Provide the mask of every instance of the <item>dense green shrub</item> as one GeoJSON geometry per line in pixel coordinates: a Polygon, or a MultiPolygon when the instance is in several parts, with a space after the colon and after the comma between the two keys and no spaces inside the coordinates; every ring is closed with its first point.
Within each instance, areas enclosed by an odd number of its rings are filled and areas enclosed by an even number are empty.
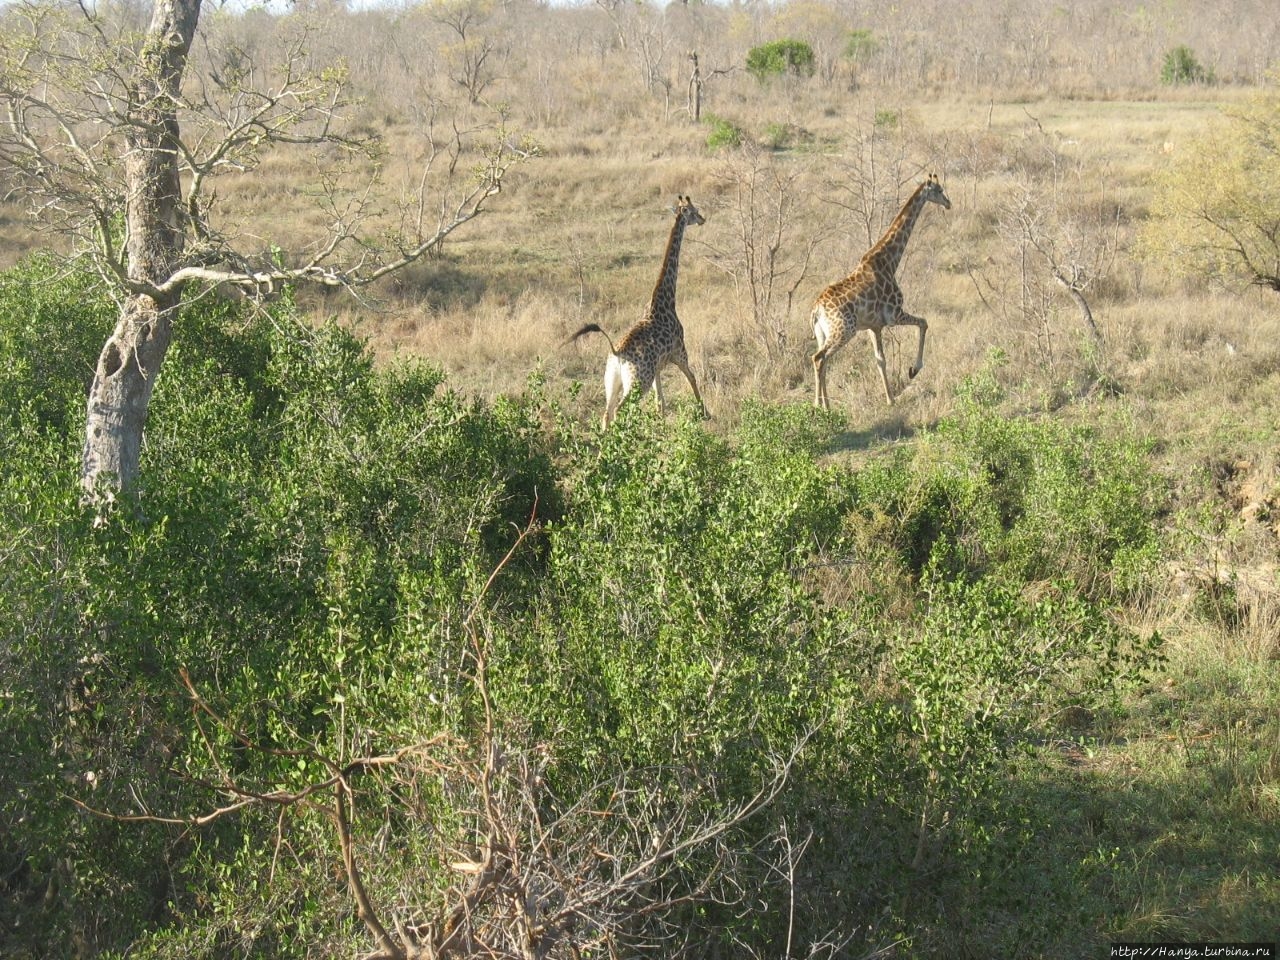
{"type": "MultiPolygon", "coordinates": [[[[80,273],[60,275],[52,261],[38,257],[0,275],[0,349],[7,360],[0,370],[0,445],[21,435],[72,438],[83,423],[85,398],[99,350],[114,325],[114,309],[108,301],[94,295],[92,279],[80,273]]],[[[23,460],[7,456],[0,458],[0,470],[21,465],[23,460]]]]}
{"type": "Polygon", "coordinates": [[[812,76],[815,71],[815,57],[812,47],[806,42],[793,39],[781,39],[753,47],[748,53],[746,64],[747,70],[759,81],[763,82],[774,77],[787,75],[800,76],[812,76]]]}
{"type": "MultiPolygon", "coordinates": [[[[251,815],[209,828],[194,842],[175,829],[135,827],[77,813],[65,793],[105,810],[151,809],[174,818],[207,811],[217,799],[202,783],[220,777],[204,741],[238,756],[236,773],[250,783],[304,783],[305,771],[262,752],[235,751],[226,730],[246,730],[266,744],[306,742],[327,750],[340,735],[349,749],[446,723],[439,715],[460,679],[447,629],[509,544],[511,526],[529,520],[536,496],[543,515],[555,517],[557,496],[540,430],[528,404],[508,400],[492,409],[442,389],[439,371],[417,364],[376,371],[364,346],[339,328],[310,329],[298,323],[287,300],[263,317],[208,297],[186,306],[153,403],[136,499],[95,527],[77,503],[75,477],[85,382],[113,312],[82,283],[34,263],[11,273],[0,295],[0,337],[13,360],[0,402],[4,431],[0,494],[6,573],[0,598],[1,733],[16,754],[0,773],[3,857],[19,857],[17,904],[38,903],[46,887],[59,892],[20,926],[33,943],[85,942],[90,950],[126,945],[159,921],[196,923],[210,949],[261,928],[260,951],[271,956],[306,950],[307,936],[285,947],[297,925],[295,894],[329,882],[314,855],[262,902],[271,922],[250,905],[261,895],[245,883],[263,872],[275,818],[251,815]],[[222,732],[196,729],[178,678],[183,670],[229,723],[222,732]]],[[[300,818],[296,848],[331,857],[326,830],[300,818]]],[[[326,894],[325,924],[341,911],[326,894]]]]}
{"type": "Polygon", "coordinates": [[[879,48],[879,43],[871,30],[862,28],[847,30],[843,54],[844,58],[855,66],[859,66],[870,60],[879,48]]]}
{"type": "Polygon", "coordinates": [[[824,434],[805,410],[800,417],[754,405],[747,408],[737,442],[726,443],[709,435],[698,421],[684,420],[672,430],[637,409],[601,439],[598,455],[583,458],[564,519],[551,528],[547,591],[555,599],[557,618],[546,620],[545,655],[567,673],[536,691],[547,701],[520,709],[550,725],[564,723],[565,713],[579,718],[582,756],[604,753],[644,766],[676,760],[733,765],[744,775],[797,738],[818,707],[831,626],[795,572],[838,528],[840,509],[834,478],[816,464],[812,453],[824,434]],[[688,757],[672,757],[672,744],[690,752],[688,757]]]}
{"type": "Polygon", "coordinates": [[[710,114],[706,114],[704,120],[711,128],[706,141],[708,148],[714,150],[724,148],[736,148],[744,142],[745,134],[741,127],[729,120],[710,114]]]}
{"type": "Polygon", "coordinates": [[[796,129],[791,124],[772,122],[766,125],[761,142],[772,149],[779,150],[787,146],[793,138],[796,129]]]}
{"type": "Polygon", "coordinates": [[[1101,601],[1135,588],[1157,563],[1160,547],[1155,519],[1165,492],[1149,465],[1145,443],[1135,438],[1107,437],[1097,430],[1050,419],[1004,418],[994,412],[999,396],[978,382],[967,381],[957,411],[916,447],[872,463],[854,479],[861,498],[852,529],[874,549],[886,548],[914,576],[931,565],[963,580],[996,575],[1014,584],[1067,578],[1085,595],[1101,601]]]}
{"type": "Polygon", "coordinates": [[[775,150],[812,148],[815,140],[814,134],[803,127],[792,123],[776,122],[771,122],[765,125],[760,139],[763,144],[775,150]]]}
{"type": "MultiPolygon", "coordinates": [[[[346,759],[447,739],[458,766],[498,735],[514,757],[536,757],[537,818],[602,810],[625,779],[657,823],[678,808],[670,830],[715,820],[742,806],[800,742],[786,792],[714,850],[684,849],[666,883],[695,890],[732,864],[732,880],[669,919],[695,946],[738,942],[760,951],[789,933],[816,938],[830,933],[829,919],[892,915],[905,932],[918,918],[901,905],[923,862],[962,871],[983,836],[1000,832],[1000,779],[1011,755],[1066,704],[1092,700],[1141,667],[1151,648],[1114,624],[1106,605],[1144,577],[1157,556],[1153,520],[1161,498],[1140,444],[1046,421],[996,417],[999,391],[983,377],[966,384],[956,415],[915,441],[852,470],[825,458],[843,423],[806,405],[745,404],[735,432],[722,437],[689,415],[664,419],[629,403],[606,433],[556,417],[538,391],[486,404],[456,395],[429,364],[378,365],[347,331],[301,325],[287,298],[258,315],[212,297],[186,304],[154,401],[137,495],[98,524],[78,504],[75,477],[85,380],[114,313],[85,280],[30,262],[0,283],[0,341],[11,359],[0,392],[0,739],[7,751],[0,772],[0,915],[15,957],[111,950],[138,957],[300,956],[368,952],[341,870],[329,807],[310,801],[288,811],[255,804],[199,828],[180,822],[228,802],[228,781],[265,791],[308,789],[346,759]],[[810,853],[784,870],[772,859],[787,837],[810,836],[810,853]],[[76,802],[100,811],[153,812],[176,822],[135,824],[87,814],[76,802]]],[[[441,868],[441,836],[470,840],[477,798],[428,761],[400,776],[361,774],[355,841],[376,899],[410,913],[430,909],[453,874],[441,868]]],[[[575,842],[641,856],[653,838],[587,814],[575,842]]]]}
{"type": "Polygon", "coordinates": [[[872,461],[850,477],[854,506],[846,515],[843,549],[861,565],[864,581],[895,607],[910,606],[893,631],[879,636],[883,651],[875,682],[854,692],[839,713],[841,754],[828,760],[831,768],[845,764],[851,787],[915,818],[914,830],[899,820],[900,844],[917,866],[959,853],[971,840],[1003,829],[987,819],[1010,754],[1063,708],[1101,696],[1158,662],[1160,636],[1138,637],[1115,625],[1109,604],[1158,572],[1159,546],[1156,519],[1164,497],[1140,442],[1050,421],[999,416],[1000,394],[993,381],[982,375],[964,385],[956,414],[918,442],[872,461]]]}
{"type": "Polygon", "coordinates": [[[1167,51],[1162,61],[1160,77],[1163,84],[1176,85],[1211,82],[1212,76],[1201,64],[1192,49],[1185,45],[1179,45],[1167,51]]]}
{"type": "Polygon", "coordinates": [[[901,115],[899,111],[891,109],[877,109],[873,118],[873,124],[876,130],[887,134],[895,130],[899,127],[901,120],[901,115]]]}

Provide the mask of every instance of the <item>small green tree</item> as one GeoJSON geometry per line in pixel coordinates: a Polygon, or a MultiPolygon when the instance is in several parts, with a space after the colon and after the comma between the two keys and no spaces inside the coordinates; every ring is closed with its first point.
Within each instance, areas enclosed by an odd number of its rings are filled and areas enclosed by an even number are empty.
{"type": "Polygon", "coordinates": [[[1205,275],[1224,280],[1240,280],[1280,292],[1280,97],[1273,93],[1260,96],[1242,110],[1227,114],[1217,128],[1180,151],[1169,168],[1158,175],[1149,219],[1140,236],[1141,248],[1148,258],[1165,263],[1177,273],[1205,275]]]}
{"type": "Polygon", "coordinates": [[[815,56],[812,48],[807,42],[791,39],[783,39],[756,46],[749,51],[747,59],[747,70],[760,81],[764,82],[773,77],[788,74],[798,76],[812,76],[815,71],[815,56]]]}
{"type": "Polygon", "coordinates": [[[1164,56],[1161,71],[1161,82],[1167,85],[1175,85],[1210,82],[1211,76],[1199,62],[1192,49],[1184,44],[1172,48],[1164,56]]]}
{"type": "Polygon", "coordinates": [[[877,51],[879,44],[871,30],[867,29],[852,29],[847,32],[845,46],[843,54],[845,60],[856,67],[866,64],[877,51]]]}

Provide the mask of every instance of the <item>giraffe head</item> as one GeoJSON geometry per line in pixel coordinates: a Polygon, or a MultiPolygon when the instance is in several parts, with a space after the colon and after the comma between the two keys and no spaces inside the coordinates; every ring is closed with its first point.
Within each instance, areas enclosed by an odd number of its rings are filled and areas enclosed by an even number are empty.
{"type": "Polygon", "coordinates": [[[688,196],[678,196],[674,212],[684,225],[701,225],[705,223],[705,218],[701,215],[688,196]]]}
{"type": "Polygon", "coordinates": [[[945,194],[936,174],[931,173],[923,185],[922,200],[939,204],[945,209],[950,209],[951,203],[945,194]]]}

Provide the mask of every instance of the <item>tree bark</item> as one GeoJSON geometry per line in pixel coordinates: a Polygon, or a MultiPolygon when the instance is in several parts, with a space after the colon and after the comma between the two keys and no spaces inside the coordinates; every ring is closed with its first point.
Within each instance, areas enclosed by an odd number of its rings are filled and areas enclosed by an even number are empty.
{"type": "Polygon", "coordinates": [[[1102,336],[1093,316],[1090,306],[1079,287],[1071,283],[1056,268],[1052,271],[1054,278],[1066,291],[1076,305],[1093,343],[1097,346],[1102,345],[1102,336]]]}
{"type": "Polygon", "coordinates": [[[703,81],[700,70],[697,51],[691,51],[688,56],[693,65],[691,77],[689,82],[688,107],[691,118],[695,124],[700,123],[703,81]]]}
{"type": "Polygon", "coordinates": [[[135,479],[139,467],[142,437],[155,380],[171,339],[171,309],[160,309],[148,298],[135,296],[126,301],[115,330],[101,352],[88,398],[81,481],[86,497],[94,501],[110,501],[118,491],[128,488],[135,479]]]}
{"type": "Polygon", "coordinates": [[[125,294],[116,328],[102,349],[88,396],[81,482],[87,500],[111,500],[118,491],[128,488],[137,475],[145,424],[152,392],[172,336],[172,323],[181,295],[180,288],[157,291],[180,266],[186,232],[178,158],[179,126],[177,113],[182,79],[199,16],[202,0],[155,0],[152,19],[138,59],[124,167],[126,183],[125,294]]]}

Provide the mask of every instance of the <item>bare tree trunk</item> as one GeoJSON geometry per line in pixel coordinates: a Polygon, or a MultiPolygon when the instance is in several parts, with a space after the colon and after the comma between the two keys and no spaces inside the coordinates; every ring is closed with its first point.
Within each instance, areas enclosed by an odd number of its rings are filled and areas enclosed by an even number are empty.
{"type": "Polygon", "coordinates": [[[1095,346],[1100,346],[1103,341],[1089,305],[1081,290],[1075,285],[1066,280],[1059,271],[1054,270],[1053,274],[1055,279],[1066,291],[1076,305],[1083,321],[1095,346]]]}
{"type": "Polygon", "coordinates": [[[80,480],[85,503],[104,505],[136,482],[151,398],[174,332],[186,283],[262,293],[298,281],[354,290],[439,251],[450,232],[474,219],[499,192],[509,167],[536,156],[536,146],[510,136],[505,118],[464,131],[455,121],[448,144],[434,134],[435,108],[428,111],[427,151],[416,198],[401,208],[400,225],[378,241],[363,235],[383,206],[373,190],[347,200],[336,177],[316,203],[334,215],[326,240],[313,245],[305,261],[293,267],[235,249],[237,239],[211,227],[210,214],[218,199],[211,183],[221,171],[257,169],[263,150],[282,144],[334,147],[357,162],[370,163],[371,185],[379,181],[374,137],[345,131],[345,110],[352,105],[341,71],[313,71],[307,44],[289,43],[275,68],[244,61],[244,77],[263,80],[263,89],[219,82],[182,87],[203,0],[150,0],[151,20],[139,43],[119,41],[89,3],[54,29],[46,29],[60,4],[36,4],[26,26],[0,44],[0,151],[6,175],[46,227],[76,238],[106,282],[120,308],[116,326],[101,351],[87,400],[80,480]],[[479,160],[473,177],[465,178],[458,161],[473,149],[479,160]],[[181,125],[198,131],[186,143],[181,125]],[[442,197],[428,197],[436,185],[442,197]]]}
{"type": "Polygon", "coordinates": [[[142,438],[155,379],[170,342],[172,309],[160,309],[149,298],[133,296],[125,303],[115,330],[101,352],[88,398],[86,418],[86,437],[83,451],[81,482],[87,498],[110,500],[115,492],[131,485],[138,471],[142,438]]]}
{"type": "Polygon", "coordinates": [[[688,54],[688,58],[693,64],[688,93],[688,108],[692,121],[696,124],[700,122],[703,80],[700,70],[697,51],[692,51],[688,54]]]}
{"type": "Polygon", "coordinates": [[[127,240],[125,270],[127,291],[116,328],[102,349],[88,396],[81,480],[87,499],[108,499],[132,483],[138,470],[142,436],[152,392],[171,339],[173,314],[180,299],[179,289],[160,296],[154,289],[167,280],[176,268],[183,251],[185,229],[178,161],[179,127],[177,113],[182,78],[200,12],[201,0],[155,0],[152,19],[139,59],[125,162],[127,240]]]}

